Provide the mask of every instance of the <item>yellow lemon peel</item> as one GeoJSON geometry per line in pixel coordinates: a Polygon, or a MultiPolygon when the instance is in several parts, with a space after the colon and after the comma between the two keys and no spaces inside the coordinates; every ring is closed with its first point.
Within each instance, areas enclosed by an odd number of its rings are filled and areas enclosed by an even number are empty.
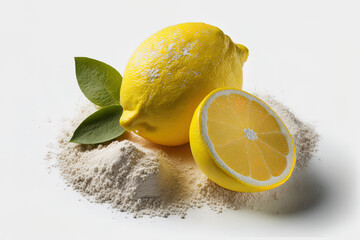
{"type": "Polygon", "coordinates": [[[223,87],[232,87],[242,89],[242,67],[248,56],[248,49],[240,44],[236,44],[218,28],[204,23],[185,23],[168,27],[154,34],[144,41],[136,50],[127,64],[123,77],[120,95],[120,103],[124,110],[119,123],[127,130],[132,131],[149,140],[162,145],[180,145],[189,142],[189,127],[195,109],[205,96],[215,89],[223,87]]]}

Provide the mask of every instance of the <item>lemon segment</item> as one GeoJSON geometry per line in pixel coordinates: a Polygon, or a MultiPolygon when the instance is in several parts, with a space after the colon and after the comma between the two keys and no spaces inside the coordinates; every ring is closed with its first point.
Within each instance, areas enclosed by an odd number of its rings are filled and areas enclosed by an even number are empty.
{"type": "Polygon", "coordinates": [[[294,144],[291,136],[285,125],[272,109],[259,99],[243,91],[229,88],[223,88],[211,92],[200,104],[196,110],[191,123],[190,132],[190,145],[195,160],[201,170],[214,182],[224,187],[235,191],[254,192],[267,190],[279,186],[289,178],[294,167],[296,157],[294,144]]]}

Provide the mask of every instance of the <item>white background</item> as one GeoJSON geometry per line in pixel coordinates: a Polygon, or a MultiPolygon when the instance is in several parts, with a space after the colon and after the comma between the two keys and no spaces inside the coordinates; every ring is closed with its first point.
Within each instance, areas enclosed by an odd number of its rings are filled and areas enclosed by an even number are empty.
{"type": "Polygon", "coordinates": [[[360,40],[360,5],[358,1],[173,1],[24,1],[6,1],[0,0],[0,79],[1,83],[0,146],[1,151],[0,180],[0,239],[191,239],[197,237],[212,239],[237,239],[243,237],[305,237],[346,238],[359,236],[358,178],[359,168],[359,100],[360,40]],[[140,43],[150,35],[166,26],[188,21],[199,21],[218,26],[236,42],[246,45],[250,51],[250,55],[244,67],[244,89],[250,92],[255,90],[270,93],[286,104],[304,120],[315,125],[322,138],[318,155],[321,160],[315,160],[312,168],[325,192],[324,198],[310,208],[292,214],[276,216],[248,210],[232,211],[218,215],[206,209],[191,211],[185,220],[174,217],[168,219],[156,218],[134,219],[121,213],[113,213],[104,206],[88,203],[66,186],[55,172],[49,174],[44,159],[48,143],[53,141],[60,126],[48,123],[49,119],[60,119],[74,114],[76,102],[84,98],[77,85],[74,70],[73,56],[88,56],[105,62],[115,67],[122,73],[131,54],[140,43]]]}

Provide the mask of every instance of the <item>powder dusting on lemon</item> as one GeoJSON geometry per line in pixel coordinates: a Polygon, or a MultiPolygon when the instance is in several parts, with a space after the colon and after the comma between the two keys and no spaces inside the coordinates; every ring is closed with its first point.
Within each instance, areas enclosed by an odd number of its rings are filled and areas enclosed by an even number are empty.
{"type": "Polygon", "coordinates": [[[284,183],[290,176],[295,165],[296,156],[294,142],[287,128],[273,110],[261,100],[250,94],[236,89],[225,88],[216,90],[209,94],[200,104],[196,110],[191,123],[190,132],[190,146],[195,160],[200,169],[214,182],[223,187],[231,190],[245,192],[257,192],[272,189],[284,183]]]}
{"type": "Polygon", "coordinates": [[[225,87],[242,88],[242,67],[248,56],[248,49],[240,44],[236,44],[218,28],[204,23],[183,23],[163,29],[146,39],[136,50],[127,64],[123,77],[120,95],[120,103],[124,110],[119,124],[129,131],[133,131],[139,135],[155,143],[172,146],[184,144],[189,141],[189,127],[195,109],[206,95],[217,88],[225,87]]]}

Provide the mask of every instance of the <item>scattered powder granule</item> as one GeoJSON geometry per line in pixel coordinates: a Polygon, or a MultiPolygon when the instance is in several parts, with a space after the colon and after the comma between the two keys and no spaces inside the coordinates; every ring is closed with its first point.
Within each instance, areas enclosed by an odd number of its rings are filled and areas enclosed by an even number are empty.
{"type": "Polygon", "coordinates": [[[68,184],[90,201],[98,203],[107,203],[113,208],[123,212],[131,213],[135,217],[140,217],[145,215],[166,217],[170,215],[178,215],[184,218],[189,208],[199,208],[206,205],[219,214],[227,209],[249,208],[272,213],[282,213],[294,211],[310,203],[319,190],[317,186],[308,174],[307,167],[317,149],[319,136],[311,126],[301,121],[286,107],[269,96],[260,96],[280,117],[288,128],[293,137],[296,149],[297,158],[295,167],[291,177],[286,183],[272,190],[256,193],[242,193],[230,191],[217,185],[203,175],[196,165],[193,158],[188,144],[182,146],[172,147],[161,146],[150,142],[132,133],[127,133],[110,143],[94,145],[82,145],[67,142],[71,135],[80,122],[97,108],[85,106],[73,120],[66,122],[58,141],[57,146],[46,156],[55,156],[56,166],[68,184]]]}

